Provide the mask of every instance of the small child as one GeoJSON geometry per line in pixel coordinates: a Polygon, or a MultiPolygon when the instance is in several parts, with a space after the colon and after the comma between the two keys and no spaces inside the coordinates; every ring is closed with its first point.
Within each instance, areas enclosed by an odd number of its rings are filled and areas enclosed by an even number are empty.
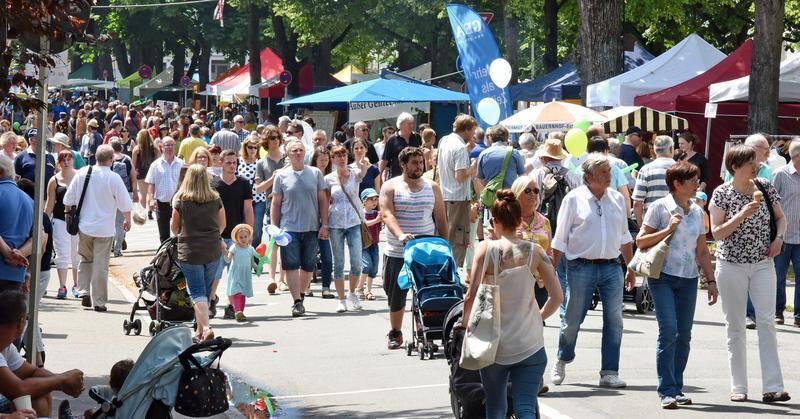
{"type": "MultiPolygon", "coordinates": [[[[108,385],[99,385],[92,388],[97,392],[105,399],[110,401],[115,396],[119,393],[127,377],[134,366],[134,362],[130,359],[126,359],[117,362],[113,365],[110,372],[108,385]]],[[[68,400],[63,400],[59,406],[58,411],[58,419],[71,419],[79,417],[72,415],[70,405],[68,400]]],[[[87,409],[81,418],[92,418],[95,412],[93,409],[87,409]]]]}
{"type": "Polygon", "coordinates": [[[378,193],[372,188],[365,188],[360,195],[364,209],[364,220],[369,230],[372,237],[373,244],[367,248],[362,250],[362,275],[359,282],[358,289],[358,293],[361,299],[372,300],[376,300],[371,291],[374,278],[376,277],[380,259],[379,245],[380,239],[380,233],[382,220],[380,211],[377,210],[378,204],[378,193]],[[366,293],[364,293],[364,287],[366,284],[366,293]]]}
{"type": "Polygon", "coordinates": [[[227,286],[227,293],[231,301],[235,315],[235,319],[239,322],[243,322],[247,320],[243,312],[246,304],[246,297],[253,297],[252,274],[252,268],[253,258],[256,254],[255,250],[251,245],[253,234],[253,229],[250,225],[244,224],[239,224],[232,229],[231,236],[234,242],[225,254],[225,261],[230,263],[227,286]]]}

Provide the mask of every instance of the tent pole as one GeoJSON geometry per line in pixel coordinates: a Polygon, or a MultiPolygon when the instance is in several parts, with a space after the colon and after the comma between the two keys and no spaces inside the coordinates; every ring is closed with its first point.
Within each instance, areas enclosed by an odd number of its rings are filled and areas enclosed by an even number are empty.
{"type": "Polygon", "coordinates": [[[710,136],[712,119],[711,118],[707,118],[707,122],[706,139],[705,151],[704,153],[706,158],[709,158],[710,136]]]}

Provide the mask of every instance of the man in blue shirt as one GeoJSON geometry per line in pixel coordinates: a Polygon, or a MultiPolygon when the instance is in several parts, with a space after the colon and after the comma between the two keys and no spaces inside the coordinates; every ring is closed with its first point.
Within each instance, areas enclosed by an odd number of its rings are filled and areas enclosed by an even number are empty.
{"type": "Polygon", "coordinates": [[[26,258],[31,252],[31,234],[33,223],[33,200],[18,188],[14,179],[15,173],[12,161],[4,155],[0,155],[0,202],[3,202],[4,216],[0,218],[0,266],[0,291],[7,290],[19,290],[25,277],[27,262],[26,258]]]}
{"type": "MultiPolygon", "coordinates": [[[[490,180],[499,175],[508,147],[509,132],[505,127],[498,125],[489,128],[486,133],[491,142],[491,146],[485,150],[479,155],[477,163],[477,179],[485,186],[490,180]]],[[[503,188],[510,188],[517,177],[525,174],[525,161],[518,150],[512,150],[503,181],[503,188]]]]}
{"type": "MultiPolygon", "coordinates": [[[[24,135],[29,144],[28,148],[17,155],[14,160],[14,169],[17,175],[35,182],[36,164],[36,156],[35,151],[38,147],[38,134],[37,129],[28,129],[24,135]]],[[[46,164],[44,184],[47,184],[54,174],[55,170],[55,160],[52,155],[45,153],[45,160],[46,164]]]]}
{"type": "Polygon", "coordinates": [[[633,126],[626,130],[624,143],[620,147],[619,154],[619,158],[625,161],[628,166],[637,163],[638,165],[635,170],[640,170],[644,164],[643,158],[636,153],[636,148],[642,143],[643,139],[641,128],[633,126]]]}

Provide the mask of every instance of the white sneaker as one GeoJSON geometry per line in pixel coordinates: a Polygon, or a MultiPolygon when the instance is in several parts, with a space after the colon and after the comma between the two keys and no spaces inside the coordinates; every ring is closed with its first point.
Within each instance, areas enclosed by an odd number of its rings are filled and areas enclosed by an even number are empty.
{"type": "Polygon", "coordinates": [[[551,374],[551,382],[555,385],[561,385],[565,378],[565,367],[566,363],[562,361],[557,361],[554,365],[551,374]]]}
{"type": "Polygon", "coordinates": [[[339,300],[336,311],[338,313],[343,313],[347,311],[347,307],[346,300],[339,300]]]}
{"type": "Polygon", "coordinates": [[[362,309],[361,304],[359,298],[356,294],[351,292],[347,297],[347,299],[350,304],[352,308],[352,309],[357,311],[362,309]]]}
{"type": "Polygon", "coordinates": [[[624,388],[627,384],[616,375],[602,375],[599,381],[599,387],[620,388],[624,388]]]}

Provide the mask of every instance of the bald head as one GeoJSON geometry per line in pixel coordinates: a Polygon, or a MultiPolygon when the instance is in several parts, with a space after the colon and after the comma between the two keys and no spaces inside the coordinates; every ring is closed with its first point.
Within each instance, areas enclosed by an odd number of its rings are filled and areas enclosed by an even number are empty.
{"type": "Polygon", "coordinates": [[[95,154],[96,160],[98,165],[105,166],[111,166],[112,161],[114,156],[114,150],[111,145],[105,144],[98,147],[95,154]]]}

